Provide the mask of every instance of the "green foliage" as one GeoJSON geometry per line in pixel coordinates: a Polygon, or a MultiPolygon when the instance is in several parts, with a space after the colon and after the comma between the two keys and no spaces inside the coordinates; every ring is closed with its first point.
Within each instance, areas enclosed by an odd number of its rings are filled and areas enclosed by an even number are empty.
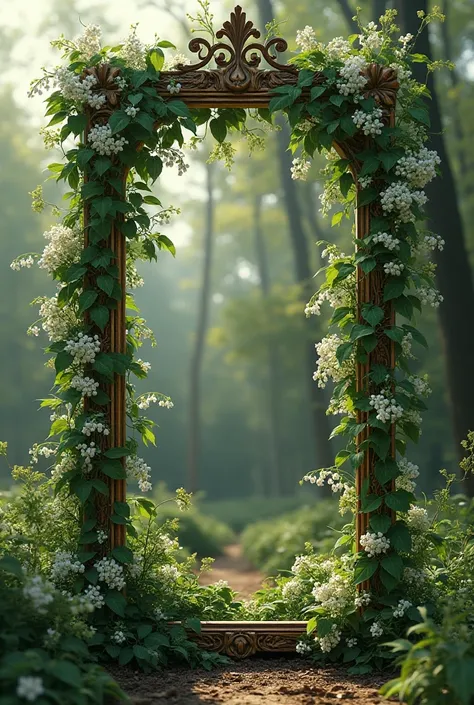
{"type": "Polygon", "coordinates": [[[290,569],[294,561],[295,556],[300,554],[304,549],[306,544],[310,544],[317,553],[326,553],[334,542],[334,532],[341,527],[343,522],[338,514],[336,503],[328,500],[318,502],[287,514],[251,524],[245,529],[242,535],[242,543],[245,556],[260,570],[266,575],[274,575],[290,569]]]}

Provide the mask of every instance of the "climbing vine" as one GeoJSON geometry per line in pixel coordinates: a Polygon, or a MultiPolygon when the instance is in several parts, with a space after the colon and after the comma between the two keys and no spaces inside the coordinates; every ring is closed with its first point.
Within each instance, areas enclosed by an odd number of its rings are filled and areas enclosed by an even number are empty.
{"type": "MultiPolygon", "coordinates": [[[[49,441],[32,448],[32,459],[54,456],[53,471],[57,492],[75,496],[81,507],[80,552],[55,569],[60,576],[76,571],[82,575],[74,589],[88,597],[95,608],[106,606],[123,619],[130,613],[123,587],[142,570],[131,548],[110,541],[125,528],[132,540],[138,538],[125,498],[113,499],[111,517],[100,511],[101,501],[110,500],[108,480],[136,479],[142,493],[150,489],[150,467],[138,456],[139,442],[154,443],[153,422],[141,414],[153,403],[171,409],[172,399],[159,392],[137,395],[132,380],[145,378],[150,366],[136,356],[145,339],[154,339],[133,301],[132,290],[143,283],[135,265],[140,260],[155,260],[160,252],[175,254],[175,247],[159,228],[177,211],[163,205],[150,189],[166,167],[175,166],[181,175],[187,168],[182,150],[187,137],[192,147],[208,130],[220,145],[218,152],[229,161],[228,131],[235,130],[255,135],[245,127],[245,110],[217,109],[190,110],[180,99],[182,56],[165,62],[165,52],[174,47],[166,40],[143,46],[134,26],[128,39],[118,46],[102,47],[99,27],[89,26],[77,41],[56,41],[66,63],[32,83],[32,94],[48,93],[45,143],[61,150],[65,160],[49,165],[50,176],[67,185],[65,213],[54,205],[53,212],[62,219],[45,234],[47,244],[42,255],[24,255],[13,263],[14,269],[38,263],[58,284],[55,296],[39,298],[40,318],[29,330],[37,336],[41,326],[50,339],[47,351],[56,372],[55,393],[41,404],[53,411],[49,441]],[[129,437],[118,445],[113,420],[108,417],[112,385],[117,378],[125,378],[129,437]],[[111,351],[111,317],[126,297],[126,350],[111,351]],[[126,282],[121,279],[111,239],[117,231],[126,239],[126,282]],[[163,69],[178,68],[164,99],[155,86],[163,69]]],[[[306,480],[342,492],[341,507],[366,516],[366,530],[346,563],[351,570],[350,600],[334,613],[321,608],[324,581],[314,596],[322,615],[309,622],[324,653],[337,648],[346,615],[373,604],[372,637],[382,635],[375,618],[381,605],[397,605],[404,597],[405,572],[412,568],[413,528],[427,513],[414,505],[416,468],[405,458],[407,441],[417,441],[429,383],[409,371],[413,343],[427,345],[414,319],[424,303],[436,307],[443,299],[434,287],[434,267],[426,255],[444,244],[440,238],[416,225],[424,220],[425,186],[436,175],[440,160],[425,144],[428,138],[427,88],[412,79],[410,64],[429,61],[412,50],[416,38],[408,35],[393,42],[395,11],[388,11],[380,20],[380,29],[372,23],[357,35],[321,45],[309,26],[297,35],[300,51],[292,61],[299,71],[296,83],[275,88],[268,110],[259,110],[259,128],[283,110],[292,129],[293,178],[306,178],[315,151],[327,151],[326,186],[321,202],[324,210],[339,202],[344,207],[331,218],[334,226],[357,210],[368,209],[370,230],[355,233],[356,254],[348,256],[326,242],[325,281],[305,309],[308,316],[318,313],[326,300],[334,310],[330,323],[335,329],[316,346],[318,357],[315,381],[321,386],[335,382],[329,412],[344,415],[333,435],[349,436],[347,447],[338,453],[334,466],[307,474],[306,480]],[[368,477],[358,488],[354,480],[368,453],[375,457],[376,490],[368,477]],[[375,272],[380,286],[379,299],[362,301],[355,294],[375,272]],[[395,360],[381,363],[374,353],[394,343],[395,360]],[[356,366],[366,365],[363,379],[356,380],[356,366]],[[351,591],[358,584],[365,587],[356,597],[351,591]],[[390,319],[392,309],[403,321],[390,319]]],[[[351,522],[336,547],[354,545],[354,528],[351,522]]],[[[41,211],[46,205],[40,188],[34,191],[34,208],[41,211]]],[[[436,10],[422,18],[420,31],[441,14],[436,10]]],[[[139,506],[153,514],[149,500],[137,499],[139,506]]],[[[177,501],[186,504],[189,497],[180,491],[177,501]]]]}

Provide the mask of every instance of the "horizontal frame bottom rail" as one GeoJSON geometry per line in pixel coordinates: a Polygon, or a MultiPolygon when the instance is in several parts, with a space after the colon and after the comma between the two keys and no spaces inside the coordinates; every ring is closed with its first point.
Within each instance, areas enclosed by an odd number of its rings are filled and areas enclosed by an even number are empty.
{"type": "Polygon", "coordinates": [[[268,653],[295,653],[297,644],[300,638],[306,634],[307,628],[307,621],[202,621],[200,634],[188,629],[188,636],[204,650],[221,653],[236,659],[244,659],[257,654],[268,653]]]}

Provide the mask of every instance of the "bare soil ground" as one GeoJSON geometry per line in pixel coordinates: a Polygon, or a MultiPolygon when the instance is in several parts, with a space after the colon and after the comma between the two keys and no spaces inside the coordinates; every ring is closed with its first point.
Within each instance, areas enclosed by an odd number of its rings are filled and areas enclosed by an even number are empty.
{"type": "Polygon", "coordinates": [[[230,587],[239,593],[239,598],[248,598],[261,587],[264,576],[250,564],[242,554],[242,550],[240,545],[237,544],[226,547],[224,555],[214,561],[212,572],[202,574],[200,582],[204,585],[213,584],[221,580],[227,581],[230,587]]]}
{"type": "Polygon", "coordinates": [[[307,662],[297,658],[273,658],[269,659],[253,659],[235,663],[211,672],[174,669],[161,673],[146,675],[125,670],[117,670],[112,673],[131,698],[133,705],[331,705],[341,702],[349,702],[354,705],[375,705],[386,702],[378,693],[378,688],[391,676],[351,677],[342,669],[315,667],[310,667],[307,662]]]}

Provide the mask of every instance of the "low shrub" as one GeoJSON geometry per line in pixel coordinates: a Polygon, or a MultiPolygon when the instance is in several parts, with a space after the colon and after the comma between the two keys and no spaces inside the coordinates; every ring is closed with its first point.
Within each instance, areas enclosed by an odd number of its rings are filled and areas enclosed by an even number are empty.
{"type": "Polygon", "coordinates": [[[311,494],[309,501],[307,492],[302,492],[292,497],[283,497],[277,498],[258,496],[216,501],[197,500],[197,505],[202,513],[208,516],[214,517],[220,521],[226,523],[235,533],[240,534],[249,525],[253,524],[258,520],[263,520],[282,517],[281,516],[304,506],[310,501],[314,502],[311,494]]]}
{"type": "Polygon", "coordinates": [[[267,575],[273,575],[282,571],[290,570],[296,556],[304,551],[305,545],[310,544],[317,553],[330,551],[334,543],[334,529],[340,529],[343,523],[342,519],[338,513],[337,501],[325,500],[309,506],[304,507],[274,519],[257,522],[248,526],[242,535],[242,542],[244,553],[250,562],[267,575]]]}

